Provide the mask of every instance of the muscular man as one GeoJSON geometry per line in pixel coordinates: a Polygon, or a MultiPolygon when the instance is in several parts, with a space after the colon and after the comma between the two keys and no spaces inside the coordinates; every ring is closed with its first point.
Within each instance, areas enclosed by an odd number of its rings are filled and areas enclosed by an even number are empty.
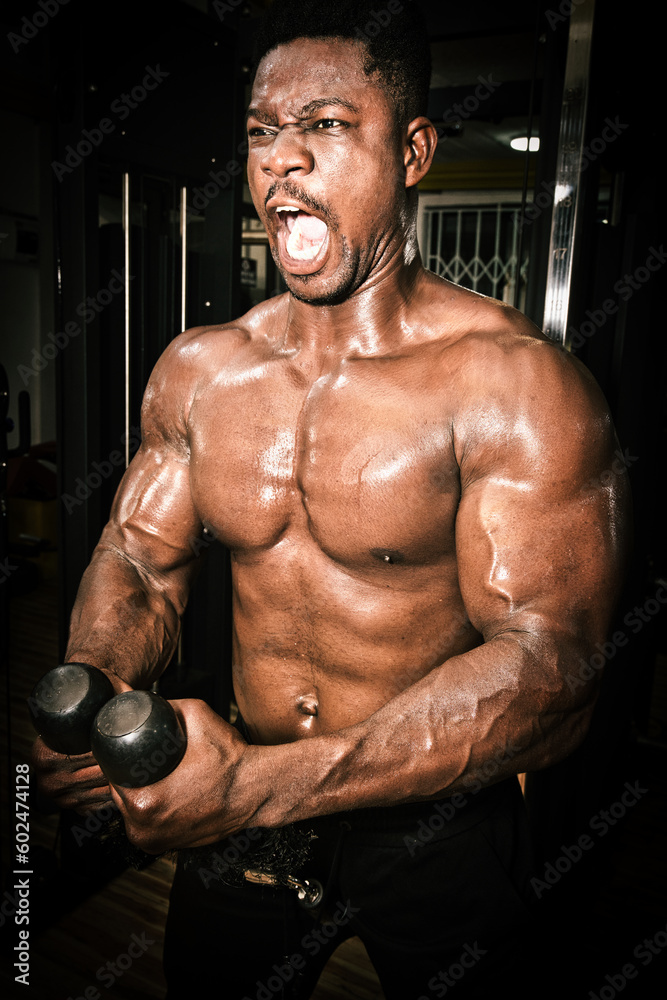
{"type": "MultiPolygon", "coordinates": [[[[253,198],[288,290],[232,323],[188,331],[175,339],[155,367],[143,406],[143,442],[122,483],[74,608],[68,657],[108,671],[118,690],[150,687],[173,655],[204,529],[230,548],[234,591],[234,691],[244,726],[232,728],[201,701],[174,702],[187,731],[188,753],[171,776],[143,790],[113,789],[131,840],[150,852],[214,844],[247,828],[310,824],[317,834],[314,876],[331,885],[325,934],[288,889],[214,884],[180,868],[175,879],[166,948],[170,998],[219,995],[235,1000],[281,994],[307,996],[329,952],[349,933],[362,935],[389,1000],[445,996],[448,975],[459,996],[484,996],[508,968],[511,940],[525,924],[528,859],[517,774],[557,762],[578,746],[587,731],[596,696],[594,685],[567,683],[605,637],[621,571],[625,488],[609,481],[616,442],[607,408],[590,374],[513,309],[442,280],[422,267],[416,240],[416,186],[428,171],[438,137],[425,115],[429,52],[414,12],[401,6],[374,40],[355,30],[369,20],[363,4],[277,0],[262,39],[248,116],[248,174],[253,198]]],[[[65,807],[90,808],[109,802],[109,787],[92,757],[59,758],[38,742],[35,755],[46,785],[65,807]]]]}

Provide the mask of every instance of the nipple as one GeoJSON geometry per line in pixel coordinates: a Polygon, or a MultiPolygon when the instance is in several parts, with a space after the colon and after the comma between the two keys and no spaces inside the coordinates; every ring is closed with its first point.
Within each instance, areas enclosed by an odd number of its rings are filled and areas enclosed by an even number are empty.
{"type": "Polygon", "coordinates": [[[318,703],[316,697],[313,695],[305,695],[299,697],[297,700],[297,708],[303,715],[316,717],[318,714],[318,703]]]}
{"type": "Polygon", "coordinates": [[[382,562],[388,564],[394,564],[404,562],[404,557],[402,553],[396,550],[380,549],[374,549],[370,551],[372,556],[382,562]]]}

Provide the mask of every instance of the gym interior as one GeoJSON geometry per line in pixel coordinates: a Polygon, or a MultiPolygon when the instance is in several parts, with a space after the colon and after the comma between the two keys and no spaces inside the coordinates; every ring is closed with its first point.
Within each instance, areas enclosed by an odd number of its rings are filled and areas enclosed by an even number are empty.
{"type": "MultiPolygon", "coordinates": [[[[25,703],[37,680],[63,659],[70,609],[122,475],[140,442],[140,404],[149,373],[171,339],[185,328],[230,320],[285,289],[247,188],[244,120],[257,20],[271,0],[120,0],[107,6],[78,0],[6,0],[0,14],[0,115],[1,479],[0,590],[2,662],[2,983],[10,997],[162,997],[164,986],[159,957],[174,859],[138,856],[131,865],[106,826],[56,809],[32,787],[30,794],[30,987],[17,986],[14,949],[22,903],[16,892],[15,767],[28,762],[34,733],[25,703]]],[[[471,0],[466,4],[424,0],[434,66],[428,112],[440,135],[435,161],[419,190],[419,240],[424,266],[449,279],[516,306],[587,365],[606,394],[618,433],[617,461],[632,483],[634,530],[632,555],[613,630],[589,671],[605,669],[592,728],[583,746],[559,765],[521,778],[544,874],[536,890],[556,922],[565,921],[579,971],[568,998],[655,997],[667,970],[666,759],[667,741],[667,559],[661,466],[665,456],[667,358],[664,333],[664,192],[657,147],[660,81],[656,26],[645,10],[623,8],[622,16],[603,0],[471,0]]],[[[158,688],[165,698],[202,697],[224,718],[232,718],[230,572],[226,550],[213,543],[185,615],[181,640],[158,688]]],[[[316,999],[383,997],[361,942],[352,938],[335,952],[314,995],[316,999]]],[[[375,34],[396,5],[378,0],[376,17],[358,31],[375,34]]]]}

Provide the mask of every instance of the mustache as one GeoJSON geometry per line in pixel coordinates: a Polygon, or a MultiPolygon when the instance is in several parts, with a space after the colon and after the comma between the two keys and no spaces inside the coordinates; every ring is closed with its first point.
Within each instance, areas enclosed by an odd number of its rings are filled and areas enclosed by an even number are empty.
{"type": "Polygon", "coordinates": [[[267,193],[265,200],[265,208],[270,199],[277,195],[284,195],[289,198],[297,200],[307,208],[314,212],[319,212],[324,218],[330,228],[336,231],[337,225],[335,217],[329,207],[315,199],[293,181],[288,180],[281,183],[276,182],[272,185],[267,193]]]}

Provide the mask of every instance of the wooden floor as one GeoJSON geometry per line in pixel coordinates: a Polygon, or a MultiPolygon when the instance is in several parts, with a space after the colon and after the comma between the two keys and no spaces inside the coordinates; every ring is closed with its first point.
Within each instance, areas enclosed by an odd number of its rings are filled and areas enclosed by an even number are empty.
{"type": "MultiPolygon", "coordinates": [[[[59,882],[57,841],[58,815],[43,804],[31,814],[31,850],[38,872],[31,883],[33,908],[58,885],[64,912],[52,925],[31,936],[31,976],[29,989],[16,984],[8,952],[17,941],[18,929],[11,919],[0,920],[3,942],[2,997],[36,1000],[100,1000],[134,1000],[163,997],[164,982],[161,970],[162,937],[173,870],[172,863],[163,857],[142,870],[126,869],[87,897],[75,878],[59,882]],[[145,934],[146,949],[112,983],[97,972],[110,960],[125,966],[132,933],[145,934]],[[50,879],[46,876],[52,863],[55,869],[50,879]]],[[[625,818],[614,838],[610,838],[606,859],[607,871],[597,894],[588,899],[573,944],[589,962],[586,983],[565,997],[606,1000],[612,993],[600,995],[608,980],[633,958],[633,950],[645,937],[652,939],[667,927],[667,787],[664,751],[640,746],[634,772],[640,781],[650,783],[651,793],[625,818]]],[[[42,584],[33,593],[12,600],[10,667],[11,766],[28,760],[33,735],[24,703],[36,679],[57,662],[56,621],[56,592],[53,584],[42,584]]],[[[329,962],[314,994],[314,1000],[379,1000],[384,996],[360,940],[344,942],[329,962]]],[[[655,689],[655,736],[662,741],[667,731],[667,665],[665,661],[655,689]]],[[[631,996],[657,1000],[653,974],[667,965],[664,955],[658,954],[652,959],[651,978],[642,979],[647,992],[633,992],[631,996]]],[[[3,740],[2,785],[3,817],[7,799],[7,740],[3,740]]],[[[3,820],[3,865],[14,860],[6,851],[10,826],[3,820]]],[[[5,901],[11,898],[11,875],[3,887],[5,901]]],[[[6,719],[3,685],[0,718],[6,719]]],[[[631,990],[624,990],[621,1000],[628,1000],[631,990]]]]}

